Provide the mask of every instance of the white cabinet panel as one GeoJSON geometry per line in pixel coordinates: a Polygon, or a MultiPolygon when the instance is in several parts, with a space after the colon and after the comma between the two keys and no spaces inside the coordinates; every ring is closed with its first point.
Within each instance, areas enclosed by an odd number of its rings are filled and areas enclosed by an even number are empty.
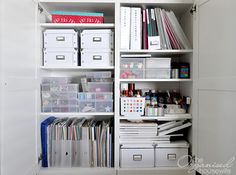
{"type": "MultiPolygon", "coordinates": [[[[236,61],[235,57],[236,43],[236,23],[235,19],[236,13],[235,9],[236,4],[236,0],[229,0],[225,1],[219,0],[209,0],[207,1],[201,2],[197,9],[198,17],[198,59],[199,63],[197,87],[198,101],[198,115],[197,128],[198,126],[197,138],[198,142],[197,147],[197,158],[204,158],[204,164],[208,163],[212,164],[216,162],[224,164],[236,155],[235,146],[236,148],[235,133],[235,122],[236,124],[235,111],[236,85],[235,79],[236,77],[236,61]]],[[[236,174],[236,164],[234,160],[231,170],[231,174],[236,174]]]]}
{"type": "Polygon", "coordinates": [[[36,151],[37,147],[36,140],[36,93],[36,70],[35,47],[35,3],[31,0],[23,0],[19,1],[13,0],[9,0],[5,1],[2,1],[1,7],[1,60],[3,65],[0,72],[4,75],[3,80],[1,98],[2,102],[3,102],[1,110],[1,175],[29,175],[36,174],[37,166],[37,156],[36,151]]]}

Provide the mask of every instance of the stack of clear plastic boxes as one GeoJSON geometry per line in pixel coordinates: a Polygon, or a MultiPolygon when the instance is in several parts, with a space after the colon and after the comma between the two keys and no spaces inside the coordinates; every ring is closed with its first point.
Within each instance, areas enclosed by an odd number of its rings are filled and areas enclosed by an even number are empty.
{"type": "Polygon", "coordinates": [[[83,92],[79,92],[78,94],[79,108],[79,112],[113,112],[113,79],[111,79],[111,72],[95,72],[94,74],[88,73],[86,76],[86,78],[91,81],[84,84],[82,84],[83,90],[83,92]]]}
{"type": "Polygon", "coordinates": [[[79,84],[72,84],[71,82],[71,78],[65,77],[46,77],[48,78],[43,78],[42,85],[41,83],[42,105],[42,112],[77,112],[78,110],[78,100],[77,96],[79,84]]]}
{"type": "Polygon", "coordinates": [[[113,112],[113,80],[111,77],[111,72],[104,71],[106,72],[87,72],[87,74],[81,77],[81,85],[83,91],[79,92],[79,84],[71,83],[73,78],[63,77],[49,77],[43,78],[41,86],[42,104],[42,112],[85,112],[83,113],[90,112],[113,112]]]}

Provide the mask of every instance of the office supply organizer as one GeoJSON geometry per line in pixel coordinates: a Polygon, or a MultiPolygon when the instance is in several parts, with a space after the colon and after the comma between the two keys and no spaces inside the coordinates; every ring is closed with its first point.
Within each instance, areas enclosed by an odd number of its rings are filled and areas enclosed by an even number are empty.
{"type": "Polygon", "coordinates": [[[121,115],[128,116],[138,115],[140,116],[144,115],[145,102],[145,98],[141,97],[121,97],[121,115]]]}

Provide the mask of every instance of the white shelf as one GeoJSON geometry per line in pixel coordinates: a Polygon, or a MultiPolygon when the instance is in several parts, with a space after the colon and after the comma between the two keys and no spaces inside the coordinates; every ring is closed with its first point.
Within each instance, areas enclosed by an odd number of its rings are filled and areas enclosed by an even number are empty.
{"type": "Polygon", "coordinates": [[[136,117],[130,117],[120,116],[120,120],[153,120],[162,121],[166,121],[181,120],[192,119],[192,115],[190,114],[169,114],[171,115],[163,116],[152,116],[154,117],[150,116],[136,117]]]}
{"type": "Polygon", "coordinates": [[[84,24],[68,23],[42,23],[41,22],[40,27],[47,29],[54,28],[54,29],[61,28],[87,28],[85,29],[89,28],[94,29],[92,28],[98,29],[98,28],[102,29],[107,28],[114,28],[114,23],[110,23],[96,24],[84,24]]]}
{"type": "Polygon", "coordinates": [[[150,54],[153,56],[175,56],[188,54],[193,53],[193,50],[191,49],[187,50],[120,50],[120,53],[123,54],[150,54]]]}
{"type": "Polygon", "coordinates": [[[108,112],[110,113],[106,112],[101,112],[85,113],[78,113],[80,112],[76,113],[55,113],[51,112],[49,113],[42,113],[39,115],[44,116],[54,116],[58,117],[63,116],[110,116],[114,115],[114,112],[108,112]]]}
{"type": "Polygon", "coordinates": [[[100,175],[108,175],[115,174],[116,170],[113,168],[106,168],[100,167],[102,168],[96,167],[92,168],[74,167],[69,167],[67,168],[41,168],[40,171],[40,175],[66,175],[85,175],[83,174],[90,175],[95,175],[93,174],[100,175]]]}
{"type": "Polygon", "coordinates": [[[74,67],[63,67],[65,68],[61,67],[47,67],[41,66],[40,68],[43,70],[114,70],[115,67],[114,66],[104,67],[90,67],[92,68],[86,67],[80,67],[82,66],[74,67]]]}
{"type": "Polygon", "coordinates": [[[190,82],[193,80],[191,79],[120,79],[120,82],[190,82]]]}

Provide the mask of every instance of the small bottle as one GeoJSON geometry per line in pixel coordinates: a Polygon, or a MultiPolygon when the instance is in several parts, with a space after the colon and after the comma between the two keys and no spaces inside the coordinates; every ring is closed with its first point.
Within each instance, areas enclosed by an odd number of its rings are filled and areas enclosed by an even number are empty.
{"type": "Polygon", "coordinates": [[[128,89],[129,95],[127,96],[132,97],[134,96],[135,87],[135,84],[134,83],[129,83],[128,85],[128,89]]]}
{"type": "Polygon", "coordinates": [[[158,92],[158,103],[164,104],[164,95],[162,91],[160,89],[158,92]]]}
{"type": "Polygon", "coordinates": [[[150,91],[152,92],[151,99],[151,106],[154,106],[158,104],[157,99],[156,91],[154,90],[150,91]]]}
{"type": "Polygon", "coordinates": [[[165,99],[165,103],[168,104],[172,104],[171,96],[169,90],[166,91],[165,99]]]}

